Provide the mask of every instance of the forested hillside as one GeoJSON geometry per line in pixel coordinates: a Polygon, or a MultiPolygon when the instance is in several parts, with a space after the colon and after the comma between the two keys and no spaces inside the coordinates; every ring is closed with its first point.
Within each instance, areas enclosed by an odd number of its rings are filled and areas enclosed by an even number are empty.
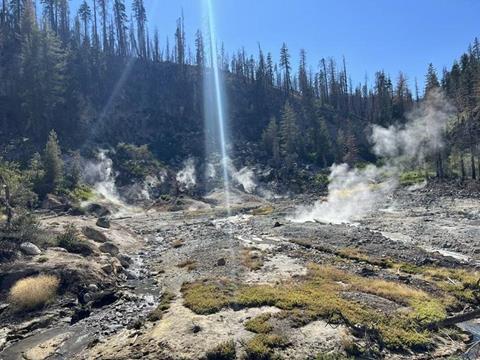
{"type": "MultiPolygon", "coordinates": [[[[111,148],[122,142],[148,146],[158,159],[168,163],[181,161],[189,156],[204,157],[203,117],[203,68],[210,66],[205,53],[205,41],[199,29],[195,39],[186,39],[183,18],[177,19],[177,28],[172,41],[159,42],[169,34],[150,33],[147,23],[148,17],[142,0],[133,1],[133,14],[127,14],[124,0],[100,0],[84,1],[76,14],[71,14],[68,0],[41,0],[41,13],[36,13],[32,0],[2,0],[0,23],[0,134],[3,157],[25,162],[44,145],[51,130],[56,130],[62,148],[87,152],[93,144],[111,148]]],[[[257,160],[276,167],[282,166],[288,170],[303,164],[315,164],[323,168],[335,162],[355,163],[375,160],[369,149],[368,137],[370,124],[388,125],[405,122],[405,115],[432,89],[441,87],[457,108],[457,119],[448,131],[449,145],[441,155],[442,160],[459,175],[476,177],[480,170],[476,160],[478,144],[480,91],[480,43],[476,40],[450,69],[444,69],[440,79],[432,65],[428,66],[425,89],[409,89],[407,76],[401,72],[393,77],[380,70],[370,82],[355,85],[349,75],[345,59],[338,63],[332,58],[314,59],[311,66],[307,62],[307,51],[301,50],[298,70],[294,68],[287,44],[280,49],[279,63],[274,63],[272,54],[259,49],[256,55],[247,54],[243,49],[228,55],[223,49],[217,57],[226,76],[231,130],[234,147],[232,154],[254,154],[257,160]]],[[[453,170],[437,171],[439,176],[453,175],[453,170]]]]}

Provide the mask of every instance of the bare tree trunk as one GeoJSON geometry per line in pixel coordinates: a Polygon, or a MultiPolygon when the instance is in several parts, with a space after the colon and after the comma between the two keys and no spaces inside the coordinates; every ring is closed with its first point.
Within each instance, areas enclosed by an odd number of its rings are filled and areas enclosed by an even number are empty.
{"type": "Polygon", "coordinates": [[[461,177],[462,181],[465,180],[466,175],[464,159],[464,156],[463,151],[460,155],[460,167],[461,177]]]}

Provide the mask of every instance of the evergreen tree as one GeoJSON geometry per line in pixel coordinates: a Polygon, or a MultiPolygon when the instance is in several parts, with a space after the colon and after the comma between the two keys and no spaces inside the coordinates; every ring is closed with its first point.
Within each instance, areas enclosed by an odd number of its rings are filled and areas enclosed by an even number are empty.
{"type": "Polygon", "coordinates": [[[49,135],[47,143],[45,147],[43,158],[43,165],[45,173],[44,178],[45,193],[54,193],[58,191],[63,184],[64,175],[63,172],[63,161],[61,157],[61,150],[59,145],[57,136],[56,132],[52,130],[49,135]]]}
{"type": "Polygon", "coordinates": [[[426,78],[425,89],[424,93],[426,97],[430,91],[437,89],[441,86],[440,85],[436,71],[431,62],[428,67],[426,78]]]}
{"type": "Polygon", "coordinates": [[[284,42],[283,44],[280,53],[280,64],[281,66],[284,71],[283,78],[283,84],[285,92],[287,96],[290,94],[291,88],[291,70],[290,57],[287,46],[284,42]]]}
{"type": "Polygon", "coordinates": [[[276,119],[272,117],[267,127],[264,131],[262,137],[263,143],[268,154],[272,159],[274,167],[280,165],[280,140],[279,131],[276,119]]]}

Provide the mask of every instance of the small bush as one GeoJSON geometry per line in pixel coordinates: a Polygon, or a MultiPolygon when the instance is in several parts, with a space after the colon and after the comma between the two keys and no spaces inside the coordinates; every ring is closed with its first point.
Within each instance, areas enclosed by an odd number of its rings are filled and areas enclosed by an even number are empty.
{"type": "Polygon", "coordinates": [[[213,349],[207,352],[206,357],[207,360],[232,360],[236,359],[236,353],[235,344],[233,340],[231,340],[220,344],[213,349]]]}
{"type": "Polygon", "coordinates": [[[89,186],[82,184],[78,186],[71,192],[71,194],[72,198],[76,201],[87,201],[93,198],[94,194],[92,190],[89,186]]]}
{"type": "Polygon", "coordinates": [[[62,234],[58,235],[57,240],[59,246],[63,248],[72,253],[80,254],[84,256],[90,256],[93,252],[92,247],[85,241],[80,238],[79,232],[77,228],[72,223],[66,226],[65,230],[62,234]]]}
{"type": "Polygon", "coordinates": [[[55,298],[59,284],[59,280],[56,276],[48,275],[39,275],[41,276],[28,277],[17,281],[10,290],[9,297],[9,302],[16,308],[20,310],[30,310],[38,308],[53,300],[55,298]]]}
{"type": "Polygon", "coordinates": [[[400,184],[404,186],[410,186],[416,184],[421,183],[426,180],[425,173],[424,173],[417,171],[408,171],[410,172],[405,172],[400,175],[400,184]]]}

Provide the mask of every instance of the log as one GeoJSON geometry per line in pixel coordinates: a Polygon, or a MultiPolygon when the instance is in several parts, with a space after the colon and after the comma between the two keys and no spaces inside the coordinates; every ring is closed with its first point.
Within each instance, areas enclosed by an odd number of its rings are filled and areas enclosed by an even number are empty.
{"type": "Polygon", "coordinates": [[[432,323],[427,327],[431,328],[441,328],[450,326],[463,322],[471,320],[478,318],[480,318],[480,308],[472,311],[459,314],[449,317],[441,321],[432,323]]]}

